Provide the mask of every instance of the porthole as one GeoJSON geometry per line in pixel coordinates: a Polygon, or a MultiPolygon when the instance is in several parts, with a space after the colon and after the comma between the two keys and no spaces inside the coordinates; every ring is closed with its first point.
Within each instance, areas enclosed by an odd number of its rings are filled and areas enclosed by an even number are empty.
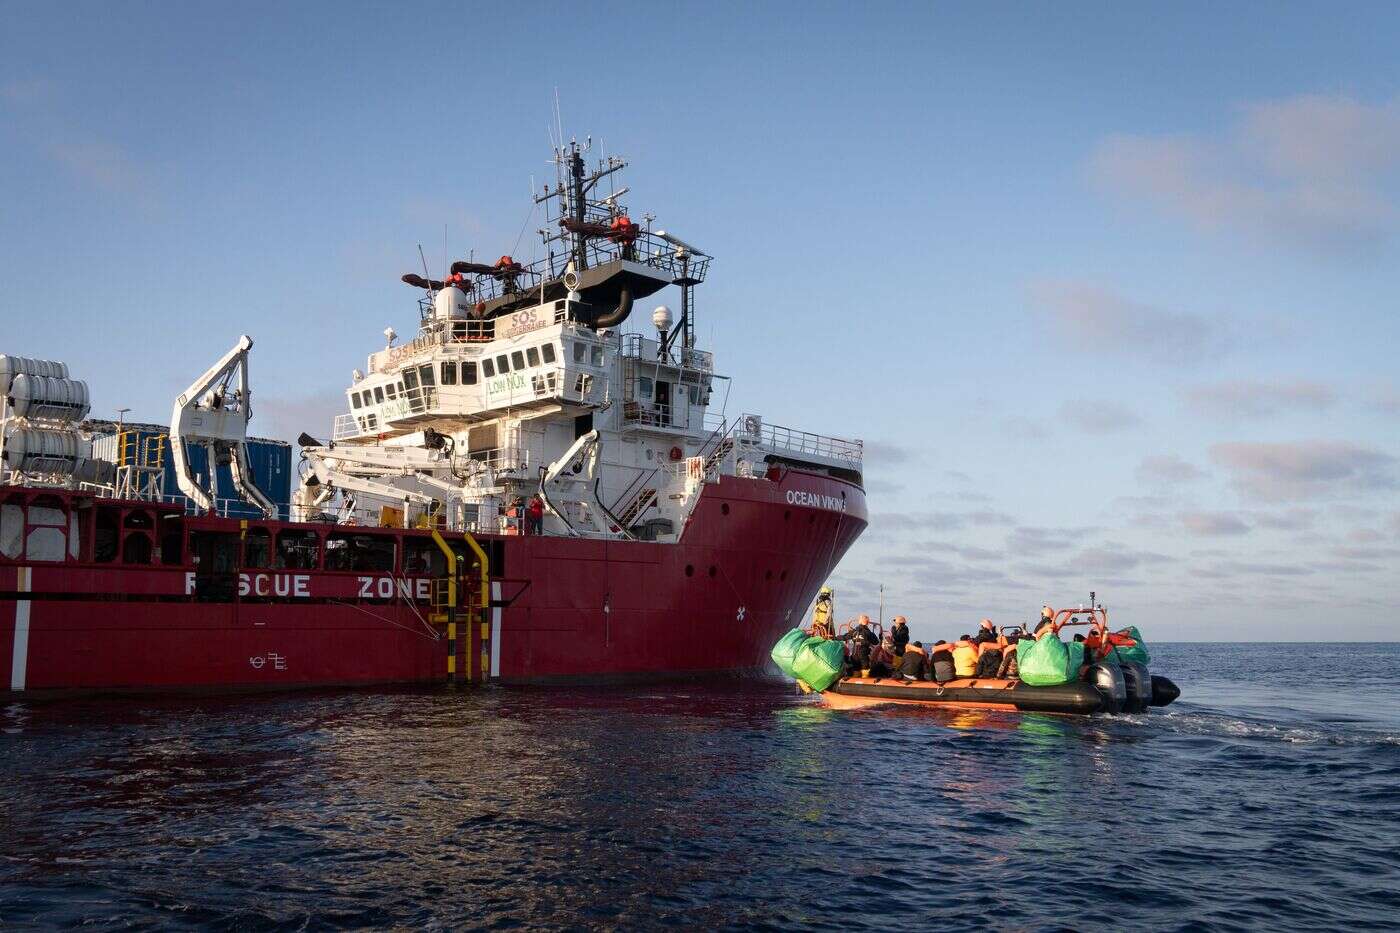
{"type": "Polygon", "coordinates": [[[689,577],[693,576],[694,572],[694,566],[688,564],[685,568],[685,576],[689,577]]]}
{"type": "Polygon", "coordinates": [[[730,507],[728,503],[721,503],[721,513],[727,516],[730,512],[730,507]]]}

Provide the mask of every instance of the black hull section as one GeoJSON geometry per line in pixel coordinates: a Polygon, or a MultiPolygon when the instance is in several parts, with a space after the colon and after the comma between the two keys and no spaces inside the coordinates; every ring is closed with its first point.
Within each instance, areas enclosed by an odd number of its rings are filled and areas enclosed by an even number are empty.
{"type": "Polygon", "coordinates": [[[827,692],[847,697],[938,705],[1006,708],[1024,712],[1042,712],[1087,715],[1100,711],[1104,702],[1098,691],[1088,683],[1078,682],[1053,686],[1035,687],[1019,683],[1007,686],[977,686],[943,687],[925,682],[920,683],[841,681],[831,687],[827,692]]]}

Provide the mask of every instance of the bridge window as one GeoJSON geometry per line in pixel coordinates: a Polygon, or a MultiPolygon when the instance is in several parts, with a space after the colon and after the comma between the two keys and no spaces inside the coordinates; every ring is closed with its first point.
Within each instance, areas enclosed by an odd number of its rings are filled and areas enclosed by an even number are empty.
{"type": "Polygon", "coordinates": [[[525,358],[522,351],[517,350],[512,352],[511,357],[512,370],[517,371],[525,369],[525,358]]]}
{"type": "Polygon", "coordinates": [[[538,348],[534,347],[529,347],[526,351],[528,363],[529,367],[535,367],[540,365],[540,360],[538,348]]]}
{"type": "Polygon", "coordinates": [[[551,344],[544,344],[541,348],[543,359],[546,364],[553,364],[556,360],[555,347],[551,344]]]}
{"type": "Polygon", "coordinates": [[[653,380],[648,377],[640,377],[638,381],[638,397],[644,399],[651,399],[653,391],[653,380]]]}
{"type": "Polygon", "coordinates": [[[604,354],[603,347],[594,345],[591,349],[591,362],[594,367],[601,367],[603,364],[604,354]]]}
{"type": "Polygon", "coordinates": [[[426,364],[419,367],[419,376],[422,386],[427,387],[435,386],[435,382],[433,368],[431,364],[426,364]]]}
{"type": "Polygon", "coordinates": [[[484,358],[481,363],[483,376],[486,378],[491,378],[495,375],[495,371],[493,361],[489,358],[484,358]]]}
{"type": "Polygon", "coordinates": [[[495,358],[496,366],[498,373],[504,374],[510,371],[507,356],[504,354],[500,354],[495,358]]]}
{"type": "Polygon", "coordinates": [[[572,355],[574,362],[581,363],[585,361],[587,357],[587,346],[581,342],[574,342],[572,355]]]}
{"type": "Polygon", "coordinates": [[[275,557],[275,567],[279,569],[316,569],[319,562],[319,535],[314,531],[283,531],[277,537],[277,547],[275,557]]]}
{"type": "Polygon", "coordinates": [[[440,384],[444,386],[456,385],[458,372],[457,367],[457,363],[452,361],[445,361],[440,364],[440,384]]]}
{"type": "Polygon", "coordinates": [[[374,399],[377,404],[382,404],[384,401],[384,396],[382,387],[375,386],[373,390],[374,394],[374,399]]]}
{"type": "Polygon", "coordinates": [[[414,389],[418,387],[418,380],[417,371],[411,368],[402,370],[402,379],[404,387],[409,390],[414,389]]]}
{"type": "Polygon", "coordinates": [[[388,399],[393,400],[396,395],[396,387],[395,383],[388,383],[385,387],[385,392],[388,399]]]}
{"type": "Polygon", "coordinates": [[[248,530],[244,543],[244,556],[243,567],[251,569],[261,569],[270,567],[272,552],[271,533],[267,528],[253,527],[248,530]]]}
{"type": "Polygon", "coordinates": [[[351,392],[350,395],[351,404],[353,409],[357,409],[361,408],[361,398],[359,392],[351,392]]]}
{"type": "Polygon", "coordinates": [[[336,533],[328,536],[326,546],[326,569],[346,571],[372,571],[393,572],[397,551],[395,538],[383,535],[336,533]]]}
{"type": "Polygon", "coordinates": [[[476,363],[472,361],[464,361],[460,364],[461,372],[461,384],[466,385],[475,385],[477,382],[477,372],[476,363]]]}

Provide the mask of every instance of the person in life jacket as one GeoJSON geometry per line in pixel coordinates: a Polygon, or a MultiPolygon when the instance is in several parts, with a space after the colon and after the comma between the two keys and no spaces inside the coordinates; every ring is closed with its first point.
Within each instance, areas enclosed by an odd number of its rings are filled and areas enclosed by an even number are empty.
{"type": "Polygon", "coordinates": [[[939,639],[932,648],[930,658],[930,665],[932,677],[935,681],[942,683],[952,680],[956,675],[951,646],[945,640],[939,639]]]}
{"type": "Polygon", "coordinates": [[[952,654],[957,677],[962,678],[972,677],[976,675],[977,667],[978,650],[969,635],[964,634],[953,647],[952,654]]]}
{"type": "Polygon", "coordinates": [[[894,618],[891,633],[893,640],[893,652],[897,657],[903,654],[910,639],[910,635],[906,618],[901,615],[894,618]]]}
{"type": "Polygon", "coordinates": [[[981,620],[978,632],[973,639],[974,643],[982,644],[996,641],[997,636],[994,624],[990,619],[985,618],[981,620]]]}
{"type": "Polygon", "coordinates": [[[830,638],[834,637],[832,616],[834,611],[833,602],[834,594],[830,586],[823,586],[819,591],[816,600],[813,613],[812,632],[815,637],[830,638]]]}
{"type": "Polygon", "coordinates": [[[1005,638],[997,638],[993,640],[982,641],[979,646],[979,652],[976,676],[980,678],[991,678],[995,677],[1001,665],[1004,656],[1005,638]]]}

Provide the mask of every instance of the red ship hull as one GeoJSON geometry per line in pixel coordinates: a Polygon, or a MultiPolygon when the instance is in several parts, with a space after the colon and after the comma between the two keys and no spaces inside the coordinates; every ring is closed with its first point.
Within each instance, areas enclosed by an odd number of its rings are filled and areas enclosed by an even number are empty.
{"type": "MultiPolygon", "coordinates": [[[[862,488],[834,477],[792,469],[774,480],[727,477],[705,490],[679,544],[552,537],[477,536],[492,551],[491,609],[463,617],[454,666],[470,675],[479,652],[478,678],[508,683],[598,682],[752,671],[764,667],[771,646],[783,631],[798,623],[810,600],[867,524],[862,488]]],[[[445,629],[429,623],[428,579],[405,572],[401,563],[389,572],[239,566],[227,599],[201,599],[195,589],[195,563],[147,557],[147,563],[93,560],[90,544],[77,545],[61,560],[0,559],[0,676],[8,672],[10,690],[26,692],[192,689],[256,689],[365,684],[446,682],[449,652],[445,629]]],[[[149,503],[120,503],[30,489],[9,507],[60,506],[66,528],[80,528],[96,506],[122,516],[120,536],[147,534],[129,516],[152,508],[149,503]]],[[[248,525],[342,533],[343,527],[182,518],[190,533],[246,533],[248,525]]],[[[397,532],[399,545],[421,532],[397,532]]],[[[178,510],[154,516],[177,523],[178,510]]]]}

